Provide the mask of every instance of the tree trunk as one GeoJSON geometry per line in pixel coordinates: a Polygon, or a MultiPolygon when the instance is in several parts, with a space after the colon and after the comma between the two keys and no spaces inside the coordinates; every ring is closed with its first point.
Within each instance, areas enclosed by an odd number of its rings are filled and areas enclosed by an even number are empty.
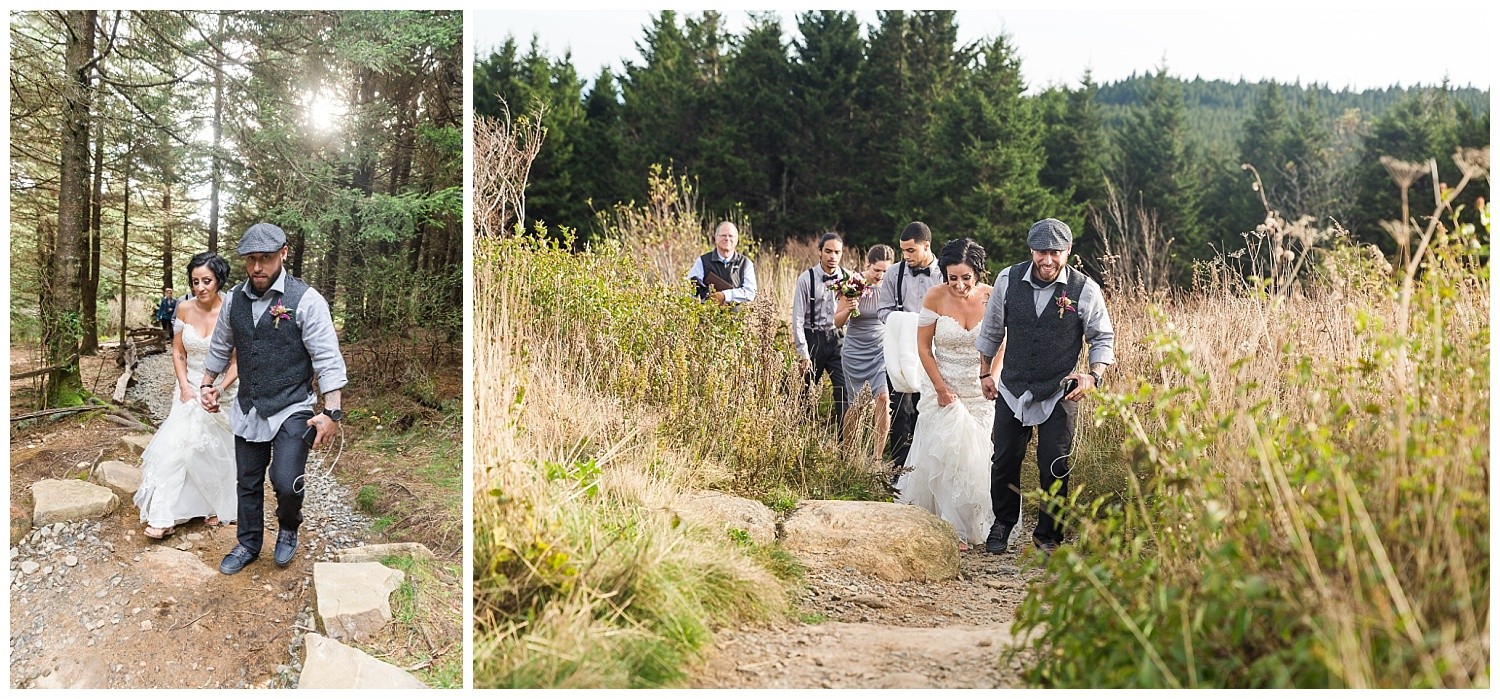
{"type": "Polygon", "coordinates": [[[123,344],[127,335],[128,279],[128,258],[130,187],[131,170],[133,163],[133,153],[127,150],[124,165],[122,233],[120,263],[119,324],[119,337],[123,344]]]}
{"type": "Polygon", "coordinates": [[[103,122],[96,124],[92,176],[92,191],[90,199],[91,210],[81,292],[82,310],[82,337],[80,345],[80,354],[93,356],[98,351],[98,288],[100,280],[103,149],[103,122]]]}
{"type": "Polygon", "coordinates": [[[60,367],[49,374],[44,407],[69,407],[82,403],[84,399],[77,354],[82,332],[81,319],[80,249],[87,221],[90,104],[91,92],[89,76],[94,49],[96,10],[65,12],[67,32],[65,59],[67,79],[64,87],[59,180],[58,233],[49,263],[48,286],[57,286],[43,295],[41,314],[46,364],[60,367]]]}
{"type": "Polygon", "coordinates": [[[172,288],[175,294],[179,296],[186,291],[176,289],[173,280],[173,251],[174,245],[172,233],[173,212],[172,203],[171,185],[167,183],[163,196],[162,208],[163,212],[162,288],[172,288]]]}
{"type": "Polygon", "coordinates": [[[306,232],[303,230],[293,234],[292,247],[290,258],[291,273],[295,277],[300,278],[304,278],[302,272],[306,248],[306,232]]]}
{"type": "MultiPolygon", "coordinates": [[[[224,84],[223,57],[219,51],[215,51],[213,139],[211,155],[211,180],[209,226],[207,251],[217,253],[219,230],[219,205],[222,175],[219,154],[221,145],[224,84]]],[[[218,30],[216,39],[222,47],[225,27],[224,15],[222,10],[218,17],[218,30]]]]}
{"type": "Polygon", "coordinates": [[[342,239],[342,224],[338,221],[334,221],[331,228],[329,238],[329,248],[323,259],[323,270],[319,283],[319,290],[324,296],[332,312],[335,305],[336,296],[338,289],[338,269],[342,239]]]}

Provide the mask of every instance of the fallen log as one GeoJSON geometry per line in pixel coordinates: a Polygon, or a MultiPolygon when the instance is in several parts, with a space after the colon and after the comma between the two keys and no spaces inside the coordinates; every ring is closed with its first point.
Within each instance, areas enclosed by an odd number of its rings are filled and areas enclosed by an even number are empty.
{"type": "Polygon", "coordinates": [[[17,373],[14,369],[10,369],[10,381],[20,381],[24,378],[39,377],[44,374],[50,374],[61,369],[65,369],[72,365],[72,363],[62,363],[62,365],[48,366],[38,369],[32,369],[29,371],[17,373]]]}
{"type": "Polygon", "coordinates": [[[106,406],[94,405],[81,405],[69,407],[49,409],[17,415],[10,418],[11,423],[51,415],[56,415],[105,409],[106,406]]]}
{"type": "Polygon", "coordinates": [[[126,340],[123,354],[124,362],[124,371],[116,383],[116,388],[112,397],[112,401],[117,404],[123,403],[128,386],[133,378],[133,374],[139,359],[134,341],[126,340]]]}

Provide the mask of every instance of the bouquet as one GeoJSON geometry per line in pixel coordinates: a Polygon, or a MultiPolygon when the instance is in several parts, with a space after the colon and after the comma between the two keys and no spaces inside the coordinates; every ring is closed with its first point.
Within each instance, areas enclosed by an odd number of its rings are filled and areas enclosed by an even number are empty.
{"type": "MultiPolygon", "coordinates": [[[[851,273],[848,277],[827,283],[826,287],[842,297],[859,299],[869,295],[874,292],[874,288],[868,284],[859,273],[851,273]]],[[[859,316],[860,312],[856,305],[851,314],[851,318],[859,316]]]]}

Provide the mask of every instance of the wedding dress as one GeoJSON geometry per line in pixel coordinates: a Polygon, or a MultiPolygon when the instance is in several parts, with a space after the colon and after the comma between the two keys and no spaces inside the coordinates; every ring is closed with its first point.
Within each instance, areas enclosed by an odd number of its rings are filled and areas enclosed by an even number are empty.
{"type": "Polygon", "coordinates": [[[954,526],[961,540],[972,545],[984,542],[995,519],[990,492],[994,403],[984,398],[979,379],[980,356],[974,344],[981,324],[967,330],[956,319],[923,308],[918,317],[919,326],[934,325],[933,353],[940,375],[958,400],[940,408],[931,378],[922,372],[918,417],[906,464],[912,469],[897,481],[898,502],[913,504],[926,509],[954,526]]]}
{"type": "Polygon", "coordinates": [[[191,325],[174,318],[174,328],[181,336],[186,353],[187,373],[194,399],[182,403],[178,388],[173,387],[173,407],[142,455],[142,482],[134,497],[142,521],[150,526],[165,529],[197,517],[218,516],[222,523],[237,520],[237,484],[233,434],[227,418],[227,408],[237,389],[237,382],[222,393],[220,403],[226,408],[214,414],[204,410],[197,400],[198,387],[202,382],[210,338],[201,336],[191,325]]]}

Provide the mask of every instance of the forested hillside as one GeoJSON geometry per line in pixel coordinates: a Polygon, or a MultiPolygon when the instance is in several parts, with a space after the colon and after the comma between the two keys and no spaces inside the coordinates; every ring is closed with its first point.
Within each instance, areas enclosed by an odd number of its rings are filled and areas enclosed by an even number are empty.
{"type": "MultiPolygon", "coordinates": [[[[1083,233],[1075,249],[1090,265],[1105,234],[1137,238],[1142,220],[1160,243],[1172,242],[1167,274],[1179,284],[1191,278],[1191,261],[1238,249],[1270,207],[1292,221],[1306,214],[1325,226],[1336,221],[1360,239],[1395,253],[1396,244],[1377,222],[1402,216],[1382,155],[1420,165],[1434,158],[1441,181],[1457,181],[1454,149],[1489,145],[1489,90],[1447,86],[1434,74],[1431,86],[1346,92],[1307,86],[1186,80],[1161,67],[1119,83],[1098,86],[1084,73],[1075,85],[1029,94],[1025,68],[1012,41],[1004,35],[962,46],[953,12],[882,12],[866,27],[852,13],[825,11],[797,14],[798,35],[789,39],[776,15],[756,15],[742,33],[729,32],[719,12],[680,15],[666,10],[640,31],[640,57],[618,74],[582,75],[569,58],[546,55],[526,37],[515,37],[476,62],[476,113],[496,116],[503,101],[517,115],[545,105],[546,138],[532,169],[526,207],[528,220],[578,229],[580,243],[604,233],[595,216],[616,201],[643,200],[649,168],[657,163],[696,179],[700,206],[713,213],[748,221],[755,237],[776,244],[836,229],[857,245],[891,241],[907,220],[925,220],[940,239],[970,234],[989,247],[993,261],[1023,254],[1019,233],[1038,217],[1058,216],[1083,233]]],[[[1411,191],[1431,191],[1428,175],[1407,182],[1411,191]]]]}

